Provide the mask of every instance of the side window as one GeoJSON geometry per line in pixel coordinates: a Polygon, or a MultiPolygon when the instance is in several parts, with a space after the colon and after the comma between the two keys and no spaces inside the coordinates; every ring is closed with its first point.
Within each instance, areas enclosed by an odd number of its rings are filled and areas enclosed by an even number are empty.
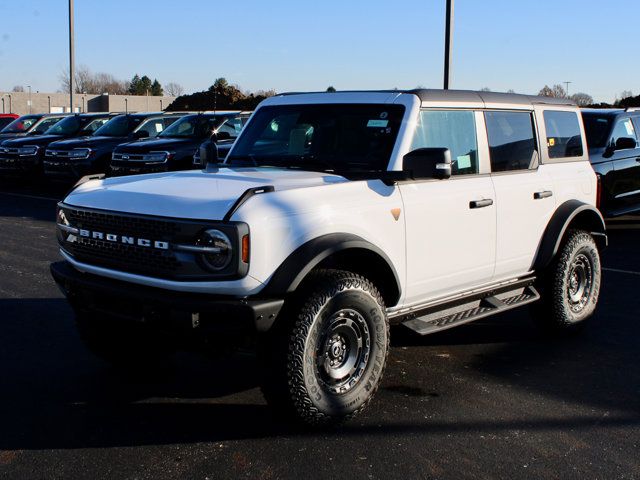
{"type": "Polygon", "coordinates": [[[60,117],[52,117],[54,118],[49,118],[45,119],[39,124],[35,127],[34,131],[38,133],[43,133],[63,118],[60,117]]]}
{"type": "Polygon", "coordinates": [[[611,144],[615,146],[619,139],[624,138],[629,138],[635,141],[637,141],[635,129],[631,118],[625,118],[617,121],[614,127],[611,138],[611,144]]]}
{"type": "Polygon", "coordinates": [[[142,131],[146,131],[149,135],[149,137],[155,137],[164,130],[164,123],[163,119],[159,118],[160,119],[153,119],[146,122],[137,130],[142,131]]]}
{"type": "Polygon", "coordinates": [[[582,140],[578,118],[576,112],[545,110],[544,115],[545,126],[547,138],[547,145],[549,158],[578,157],[583,155],[582,140]]]}
{"type": "Polygon", "coordinates": [[[242,123],[240,117],[236,117],[234,118],[230,118],[221,126],[216,130],[219,132],[225,132],[229,134],[231,138],[236,138],[242,130],[242,123]]]}
{"type": "Polygon", "coordinates": [[[523,170],[536,168],[538,160],[532,113],[526,112],[507,112],[498,111],[494,112],[485,112],[485,118],[488,137],[492,171],[497,172],[523,170]]]}
{"type": "Polygon", "coordinates": [[[444,147],[450,149],[452,161],[452,175],[459,175],[479,173],[475,117],[473,111],[451,111],[423,110],[420,112],[419,123],[412,144],[412,150],[423,148],[433,148],[444,147]]]}

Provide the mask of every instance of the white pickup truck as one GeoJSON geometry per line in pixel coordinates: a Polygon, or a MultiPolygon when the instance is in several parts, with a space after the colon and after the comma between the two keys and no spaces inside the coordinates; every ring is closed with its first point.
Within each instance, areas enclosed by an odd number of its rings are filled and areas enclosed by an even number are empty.
{"type": "Polygon", "coordinates": [[[57,216],[58,238],[63,261],[52,264],[51,272],[74,308],[81,336],[92,351],[116,363],[152,362],[195,338],[228,343],[250,336],[261,360],[263,392],[270,403],[293,417],[314,425],[336,422],[357,414],[369,403],[381,380],[389,348],[389,324],[402,324],[422,336],[535,302],[535,320],[550,331],[578,329],[593,314],[602,282],[599,252],[607,243],[605,225],[595,204],[597,183],[588,158],[583,125],[577,107],[565,100],[488,92],[417,90],[292,94],[278,95],[261,103],[222,164],[217,162],[214,149],[203,170],[88,180],[76,187],[59,205],[57,216]]]}

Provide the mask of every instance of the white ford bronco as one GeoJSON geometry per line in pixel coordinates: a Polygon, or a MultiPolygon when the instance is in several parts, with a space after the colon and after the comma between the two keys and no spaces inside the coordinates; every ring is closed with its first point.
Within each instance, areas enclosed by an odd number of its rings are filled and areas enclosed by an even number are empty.
{"type": "Polygon", "coordinates": [[[397,91],[288,94],[271,97],[258,107],[222,164],[217,161],[214,149],[203,153],[207,165],[201,170],[105,179],[86,179],[58,205],[57,234],[63,261],[52,264],[51,272],[74,308],[81,337],[93,352],[117,364],[152,363],[196,339],[213,350],[249,337],[258,354],[263,391],[269,403],[306,423],[325,424],[351,417],[364,409],[380,384],[389,348],[389,324],[401,324],[422,336],[532,303],[534,319],[547,331],[576,330],[594,313],[600,290],[601,268],[599,252],[607,243],[605,224],[595,205],[597,184],[589,161],[581,116],[576,106],[565,100],[486,92],[419,90],[397,91]]]}

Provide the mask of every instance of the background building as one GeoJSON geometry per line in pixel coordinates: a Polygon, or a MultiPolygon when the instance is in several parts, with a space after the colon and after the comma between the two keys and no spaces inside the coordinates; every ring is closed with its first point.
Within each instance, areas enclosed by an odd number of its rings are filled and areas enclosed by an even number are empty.
{"type": "MultiPolygon", "coordinates": [[[[177,97],[165,96],[111,95],[107,94],[97,95],[79,93],[74,95],[74,112],[116,112],[159,111],[166,109],[177,97]]],[[[59,93],[0,92],[2,113],[14,113],[22,115],[30,113],[58,113],[70,111],[69,94],[59,93]]]]}

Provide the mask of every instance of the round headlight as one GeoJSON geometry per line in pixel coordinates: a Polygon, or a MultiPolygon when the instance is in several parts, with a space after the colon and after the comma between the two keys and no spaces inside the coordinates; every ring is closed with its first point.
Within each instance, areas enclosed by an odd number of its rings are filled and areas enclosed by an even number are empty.
{"type": "Polygon", "coordinates": [[[201,258],[205,266],[212,271],[219,271],[224,269],[231,263],[233,252],[233,248],[230,239],[221,231],[214,229],[210,229],[203,232],[197,242],[198,246],[210,248],[212,250],[203,254],[201,258]]]}

